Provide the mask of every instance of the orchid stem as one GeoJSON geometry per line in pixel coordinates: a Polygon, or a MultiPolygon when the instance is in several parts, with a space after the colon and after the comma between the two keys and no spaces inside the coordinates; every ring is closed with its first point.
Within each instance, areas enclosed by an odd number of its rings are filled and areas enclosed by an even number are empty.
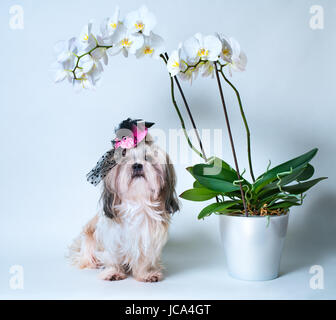
{"type": "Polygon", "coordinates": [[[77,78],[76,73],[76,69],[81,69],[81,67],[79,67],[79,63],[80,59],[87,55],[91,55],[92,52],[97,49],[100,48],[108,49],[112,47],[112,45],[99,45],[96,39],[95,38],[96,44],[96,46],[88,51],[78,56],[79,55],[76,55],[77,59],[76,63],[73,69],[71,70],[70,70],[73,74],[75,80],[82,80],[81,78],[77,78]]]}
{"type": "MultiPolygon", "coordinates": [[[[202,156],[202,157],[207,163],[207,159],[199,133],[194,120],[190,109],[184,94],[181,86],[176,76],[173,77],[177,86],[179,90],[186,109],[191,122],[197,139],[201,150],[202,156]]],[[[167,53],[164,53],[166,61],[168,61],[169,57],[167,53]]]]}
{"type": "MultiPolygon", "coordinates": [[[[202,153],[197,150],[193,145],[190,140],[186,131],[185,124],[181,113],[178,107],[175,99],[174,90],[174,84],[173,77],[170,77],[171,81],[171,95],[174,106],[177,113],[179,117],[183,131],[190,147],[194,151],[206,162],[207,162],[207,158],[205,154],[201,140],[198,134],[198,132],[193,118],[190,109],[186,100],[184,94],[176,76],[174,77],[178,87],[186,108],[188,112],[188,114],[192,123],[202,151],[202,153]]],[[[164,60],[165,64],[167,64],[169,57],[167,53],[163,54],[159,56],[164,60]]],[[[216,198],[216,202],[219,203],[219,199],[217,195],[216,198]]]]}
{"type": "Polygon", "coordinates": [[[216,77],[219,90],[223,108],[224,113],[227,127],[230,140],[231,147],[237,174],[243,205],[244,207],[245,215],[248,216],[248,212],[247,210],[245,198],[240,176],[237,158],[234,145],[231,129],[230,125],[226,106],[225,102],[222,88],[219,76],[219,71],[218,71],[216,62],[214,62],[216,77]]]}
{"type": "Polygon", "coordinates": [[[225,75],[222,69],[219,70],[224,79],[231,87],[235,92],[239,105],[240,111],[244,124],[246,130],[247,140],[248,161],[249,164],[250,174],[252,178],[253,182],[255,182],[255,178],[253,170],[251,155],[251,149],[250,132],[246,117],[242,105],[241,98],[239,92],[236,88],[228,79],[225,75]]]}
{"type": "Polygon", "coordinates": [[[184,121],[182,117],[182,115],[177,105],[174,92],[174,84],[172,76],[171,78],[171,95],[173,104],[180,120],[182,129],[188,143],[192,150],[196,153],[202,158],[204,158],[202,153],[194,147],[187,133],[184,121]]]}
{"type": "Polygon", "coordinates": [[[174,79],[176,83],[181,95],[183,100],[188,114],[192,124],[193,128],[195,132],[196,137],[200,146],[200,148],[202,153],[202,157],[207,163],[207,158],[205,153],[201,139],[199,135],[199,133],[194,120],[187,102],[181,87],[179,82],[176,76],[175,75],[174,79]]]}
{"type": "MultiPolygon", "coordinates": [[[[198,150],[195,148],[190,139],[187,133],[185,125],[183,118],[176,101],[174,91],[174,82],[172,77],[170,77],[171,85],[171,95],[172,101],[178,116],[180,121],[183,132],[190,148],[202,158],[203,158],[203,154],[198,150]]],[[[166,58],[163,55],[162,54],[161,57],[164,61],[166,64],[167,62],[166,58]]]]}
{"type": "Polygon", "coordinates": [[[194,147],[187,133],[186,129],[185,124],[180,111],[178,107],[175,99],[174,90],[174,85],[173,78],[171,78],[171,94],[173,103],[176,111],[179,117],[181,123],[182,129],[189,145],[193,151],[197,153],[200,157],[206,160],[201,152],[194,147]]]}

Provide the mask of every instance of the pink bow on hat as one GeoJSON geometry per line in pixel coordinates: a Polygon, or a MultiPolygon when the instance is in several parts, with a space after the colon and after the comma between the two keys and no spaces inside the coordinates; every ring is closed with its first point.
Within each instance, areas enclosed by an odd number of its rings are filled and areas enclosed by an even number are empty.
{"type": "Polygon", "coordinates": [[[129,149],[137,146],[138,142],[139,143],[146,137],[148,130],[146,127],[142,130],[137,126],[135,125],[133,125],[132,129],[133,137],[129,136],[124,136],[121,140],[116,138],[115,141],[115,148],[119,148],[120,147],[125,149],[129,149]]]}

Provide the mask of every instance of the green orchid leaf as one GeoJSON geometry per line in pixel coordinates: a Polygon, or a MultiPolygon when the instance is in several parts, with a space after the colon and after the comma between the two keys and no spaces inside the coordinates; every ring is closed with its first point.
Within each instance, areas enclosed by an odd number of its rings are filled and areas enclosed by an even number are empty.
{"type": "Polygon", "coordinates": [[[317,148],[314,149],[302,155],[291,160],[281,164],[271,169],[259,177],[257,179],[253,186],[253,190],[257,193],[264,187],[271,182],[273,182],[276,178],[277,180],[277,175],[281,173],[288,172],[297,168],[298,167],[308,164],[308,163],[316,154],[318,150],[317,148]]]}
{"type": "Polygon", "coordinates": [[[192,171],[193,167],[191,166],[192,167],[187,167],[186,169],[191,175],[192,173],[192,171]]]}
{"type": "Polygon", "coordinates": [[[180,196],[181,198],[192,201],[205,201],[211,199],[215,197],[219,194],[218,192],[203,188],[193,188],[195,189],[190,189],[183,192],[180,196]]]}
{"type": "Polygon", "coordinates": [[[230,170],[223,168],[214,167],[210,165],[202,164],[198,164],[193,167],[192,174],[197,181],[206,188],[216,191],[224,193],[239,190],[239,186],[234,185],[233,182],[237,180],[236,173],[230,170]]]}
{"type": "Polygon", "coordinates": [[[212,157],[208,160],[208,164],[212,166],[217,166],[222,167],[222,168],[233,172],[237,175],[236,171],[227,163],[223,160],[217,157],[212,157]]]}
{"type": "Polygon", "coordinates": [[[284,201],[276,203],[269,207],[267,208],[272,209],[276,209],[281,208],[285,209],[289,208],[293,206],[299,206],[302,204],[298,202],[287,201],[284,201]]]}
{"type": "Polygon", "coordinates": [[[214,212],[214,214],[219,215],[225,215],[233,213],[240,213],[244,210],[243,205],[241,208],[231,207],[233,208],[226,209],[219,212],[214,212]]]}
{"type": "MultiPolygon", "coordinates": [[[[222,169],[230,171],[235,174],[232,176],[236,178],[233,180],[238,180],[237,171],[233,169],[230,165],[223,160],[217,157],[212,157],[209,161],[208,159],[208,164],[210,164],[213,168],[214,166],[224,168],[222,169]]],[[[241,174],[241,179],[243,182],[243,184],[245,184],[249,186],[252,184],[245,179],[244,179],[241,174]]]]}
{"type": "Polygon", "coordinates": [[[211,165],[207,164],[198,164],[193,167],[192,171],[193,175],[203,176],[210,177],[215,177],[216,179],[220,179],[224,181],[232,182],[238,179],[237,176],[236,172],[229,170],[225,168],[211,165]]]}
{"type": "Polygon", "coordinates": [[[297,195],[289,195],[281,194],[277,194],[275,195],[274,195],[265,199],[264,201],[260,202],[258,206],[257,205],[257,209],[261,209],[264,205],[265,203],[268,207],[272,207],[277,201],[281,200],[294,203],[297,203],[301,201],[301,199],[299,199],[297,195]]]}
{"type": "Polygon", "coordinates": [[[327,177],[323,177],[316,179],[307,181],[305,182],[294,185],[288,186],[283,187],[282,189],[287,192],[294,194],[301,194],[305,192],[315,185],[319,182],[323,180],[327,179],[327,177]]]}
{"type": "Polygon", "coordinates": [[[193,184],[193,188],[206,188],[204,186],[200,184],[196,179],[193,184]]]}
{"type": "Polygon", "coordinates": [[[235,205],[239,204],[239,201],[225,201],[227,202],[215,203],[211,204],[204,208],[202,210],[199,214],[197,219],[201,219],[205,217],[210,215],[215,212],[222,212],[231,207],[235,205]]]}
{"type": "Polygon", "coordinates": [[[258,196],[262,196],[266,194],[268,195],[272,193],[271,191],[277,190],[277,191],[281,192],[280,188],[292,182],[297,180],[304,172],[306,169],[306,165],[303,166],[305,167],[300,166],[292,171],[292,172],[284,176],[277,176],[277,180],[263,187],[259,192],[258,196]]]}
{"type": "MultiPolygon", "coordinates": [[[[309,162],[316,154],[319,149],[314,149],[302,155],[279,165],[269,170],[259,177],[255,183],[251,184],[243,178],[241,180],[245,193],[245,197],[252,209],[260,211],[263,207],[269,209],[280,209],[285,211],[293,206],[300,206],[305,196],[304,193],[319,182],[328,178],[322,177],[317,179],[309,180],[314,174],[314,168],[309,162]]],[[[193,188],[182,193],[179,197],[193,201],[204,201],[212,199],[218,195],[218,201],[225,198],[227,201],[209,204],[198,214],[198,219],[201,219],[212,214],[240,214],[244,211],[238,180],[237,173],[227,162],[215,157],[211,157],[206,164],[198,164],[192,167],[188,167],[187,170],[195,179],[193,183],[193,188]]]]}
{"type": "Polygon", "coordinates": [[[309,164],[307,166],[300,176],[296,179],[298,182],[303,181],[305,181],[309,179],[313,176],[314,172],[315,171],[313,166],[309,164]]]}

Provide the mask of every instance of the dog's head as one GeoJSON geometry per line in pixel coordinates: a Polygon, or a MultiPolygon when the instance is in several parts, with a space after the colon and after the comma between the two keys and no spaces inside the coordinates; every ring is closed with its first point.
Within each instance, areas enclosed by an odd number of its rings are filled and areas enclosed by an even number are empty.
{"type": "Polygon", "coordinates": [[[179,210],[178,200],[175,192],[176,178],[174,168],[167,154],[155,144],[148,133],[146,140],[134,148],[128,149],[116,149],[112,156],[117,164],[108,173],[104,179],[104,188],[102,198],[105,215],[111,218],[115,217],[117,213],[114,207],[128,200],[135,202],[148,201],[157,202],[161,202],[161,209],[169,213],[173,213],[179,210]]]}

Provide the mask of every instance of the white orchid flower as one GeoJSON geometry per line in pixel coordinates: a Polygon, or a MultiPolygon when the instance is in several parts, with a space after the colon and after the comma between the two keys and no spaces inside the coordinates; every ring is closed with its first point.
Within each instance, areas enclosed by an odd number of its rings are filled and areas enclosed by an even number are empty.
{"type": "Polygon", "coordinates": [[[80,91],[84,89],[95,89],[95,87],[90,78],[88,78],[84,73],[81,78],[79,80],[75,79],[73,81],[73,85],[76,92],[80,91]]]}
{"type": "Polygon", "coordinates": [[[114,13],[112,17],[104,19],[101,25],[101,30],[102,38],[105,40],[111,40],[111,37],[114,35],[121,23],[120,18],[120,10],[119,6],[117,6],[114,13]]]}
{"type": "MultiPolygon", "coordinates": [[[[84,56],[79,60],[78,67],[78,72],[84,74],[89,74],[97,69],[102,72],[103,70],[102,64],[99,59],[99,56],[95,56],[97,57],[96,59],[93,53],[94,52],[98,49],[95,49],[91,54],[88,54],[84,56]]],[[[77,75],[76,73],[76,77],[81,77],[77,75]]]]}
{"type": "Polygon", "coordinates": [[[92,58],[95,60],[103,60],[104,64],[106,65],[108,64],[108,60],[107,49],[105,48],[96,48],[91,54],[92,58]]]}
{"type": "MultiPolygon", "coordinates": [[[[99,47],[97,48],[91,52],[91,55],[94,60],[98,60],[102,59],[105,65],[109,64],[108,63],[108,61],[107,48],[103,47],[99,47]]],[[[97,41],[99,44],[100,45],[107,45],[104,42],[103,38],[102,38],[99,36],[97,36],[97,41]]]]}
{"type": "Polygon", "coordinates": [[[115,55],[121,52],[122,52],[125,57],[127,57],[128,53],[135,54],[137,50],[141,48],[142,47],[144,43],[144,39],[143,35],[139,34],[132,34],[129,30],[122,26],[121,25],[116,35],[116,36],[113,47],[107,50],[108,54],[115,55]]]}
{"type": "Polygon", "coordinates": [[[227,38],[223,35],[217,34],[218,39],[220,40],[222,44],[222,48],[221,53],[220,55],[223,60],[228,63],[230,75],[232,75],[231,69],[235,70],[236,71],[245,71],[247,63],[247,58],[245,54],[241,49],[239,43],[233,38],[227,38]]]}
{"type": "MultiPolygon", "coordinates": [[[[184,67],[183,73],[182,71],[179,75],[179,77],[183,80],[190,81],[191,84],[194,78],[195,79],[196,79],[198,75],[205,67],[205,65],[213,65],[213,63],[209,61],[199,61],[195,66],[189,67],[186,63],[182,64],[184,67]]],[[[184,61],[183,59],[182,62],[184,61]]]]}
{"type": "Polygon", "coordinates": [[[90,47],[95,45],[95,38],[92,32],[92,24],[91,20],[88,24],[83,27],[80,33],[78,40],[81,47],[81,49],[85,50],[89,48],[90,47]]]}
{"type": "Polygon", "coordinates": [[[144,37],[144,43],[142,47],[136,52],[136,56],[137,58],[141,58],[145,56],[154,57],[152,58],[158,59],[160,56],[164,51],[164,41],[162,37],[151,32],[149,37],[145,36],[144,37]]]}
{"type": "Polygon", "coordinates": [[[183,72],[180,72],[178,75],[180,78],[181,79],[185,81],[190,81],[191,84],[194,77],[195,78],[196,78],[198,73],[199,72],[191,69],[189,69],[183,72]]]}
{"type": "Polygon", "coordinates": [[[126,27],[132,33],[142,32],[145,36],[150,36],[150,32],[152,31],[156,24],[156,19],[153,13],[149,12],[146,6],[141,6],[137,11],[133,11],[129,13],[126,17],[124,21],[124,23],[126,27]]]}
{"type": "Polygon", "coordinates": [[[223,35],[217,33],[217,36],[220,41],[221,41],[222,45],[222,49],[220,55],[221,58],[225,61],[229,63],[233,62],[232,61],[232,55],[233,53],[232,48],[230,42],[230,40],[223,35]]]}
{"type": "Polygon", "coordinates": [[[247,57],[245,53],[242,51],[240,51],[239,54],[234,54],[232,57],[232,61],[230,65],[229,66],[235,71],[239,71],[241,72],[246,70],[247,61],[247,57]]]}
{"type": "Polygon", "coordinates": [[[58,65],[60,66],[55,70],[54,82],[56,83],[64,81],[66,79],[67,79],[71,82],[73,78],[73,74],[72,70],[68,69],[64,69],[62,65],[58,65]]]}
{"type": "Polygon", "coordinates": [[[100,61],[97,61],[93,66],[89,72],[84,73],[82,68],[77,70],[76,71],[76,79],[73,80],[73,84],[76,90],[87,89],[95,89],[98,84],[100,83],[101,75],[103,71],[103,67],[100,61]]]}
{"type": "Polygon", "coordinates": [[[184,62],[181,58],[181,44],[179,44],[179,48],[178,49],[173,51],[170,56],[167,62],[167,67],[168,71],[173,78],[175,76],[185,69],[184,65],[185,66],[186,66],[184,62]]]}
{"type": "Polygon", "coordinates": [[[207,77],[209,76],[214,77],[214,72],[215,68],[214,64],[210,61],[206,61],[202,67],[202,72],[203,70],[202,75],[203,77],[207,77]]]}
{"type": "Polygon", "coordinates": [[[66,79],[69,80],[70,83],[74,77],[73,71],[75,64],[71,61],[67,61],[62,63],[57,62],[53,63],[51,67],[51,71],[54,72],[54,82],[56,83],[61,82],[66,79]]]}
{"type": "Polygon", "coordinates": [[[204,37],[199,32],[192,37],[185,41],[183,45],[183,50],[186,56],[187,64],[195,64],[200,60],[217,61],[221,51],[222,44],[218,38],[214,36],[210,35],[204,37]]]}
{"type": "Polygon", "coordinates": [[[95,60],[93,59],[91,55],[88,54],[84,56],[79,60],[78,67],[83,73],[87,73],[88,72],[92,69],[95,64],[95,60]]]}
{"type": "Polygon", "coordinates": [[[184,42],[182,46],[182,54],[185,59],[185,60],[188,65],[192,65],[196,64],[199,60],[198,51],[200,46],[198,41],[195,37],[191,37],[185,41],[184,42]]]}
{"type": "Polygon", "coordinates": [[[61,41],[55,44],[54,48],[56,55],[56,62],[52,65],[52,69],[55,73],[54,80],[56,82],[60,82],[66,79],[72,82],[73,77],[73,73],[72,71],[76,65],[77,55],[76,56],[77,51],[76,38],[72,38],[67,41],[61,41]]]}
{"type": "Polygon", "coordinates": [[[76,79],[82,79],[80,78],[84,77],[85,74],[81,68],[77,68],[75,71],[75,75],[76,79]]]}
{"type": "Polygon", "coordinates": [[[62,63],[66,62],[66,61],[74,59],[78,50],[77,49],[76,38],[74,37],[66,41],[60,41],[55,44],[54,49],[55,52],[57,56],[56,60],[58,61],[56,62],[62,63]]]}
{"type": "Polygon", "coordinates": [[[103,70],[103,67],[100,61],[97,61],[94,66],[90,71],[91,72],[86,73],[87,77],[90,79],[94,86],[98,86],[97,85],[99,82],[100,81],[103,70]]]}

